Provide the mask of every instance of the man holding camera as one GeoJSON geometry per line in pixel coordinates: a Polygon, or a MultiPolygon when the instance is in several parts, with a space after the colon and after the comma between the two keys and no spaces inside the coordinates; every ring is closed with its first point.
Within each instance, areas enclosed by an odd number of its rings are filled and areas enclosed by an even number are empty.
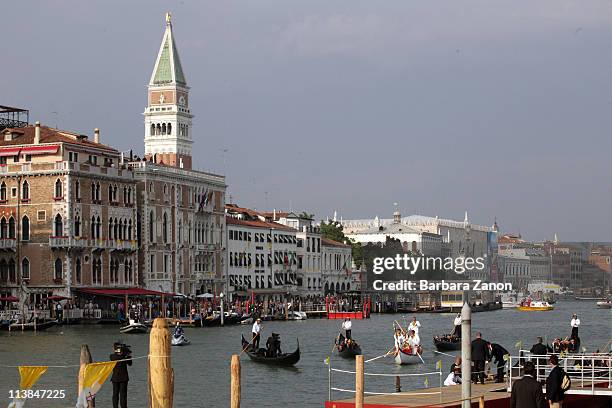
{"type": "Polygon", "coordinates": [[[121,343],[114,343],[114,353],[110,355],[110,361],[124,360],[117,362],[113,370],[111,381],[113,385],[113,394],[112,396],[113,408],[119,408],[119,400],[122,408],[127,408],[127,391],[129,378],[127,366],[131,366],[132,364],[130,347],[121,343]]]}

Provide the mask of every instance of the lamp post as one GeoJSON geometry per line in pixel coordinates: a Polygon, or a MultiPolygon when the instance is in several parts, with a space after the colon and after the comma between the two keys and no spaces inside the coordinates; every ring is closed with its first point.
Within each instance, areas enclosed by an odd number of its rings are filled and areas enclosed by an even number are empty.
{"type": "Polygon", "coordinates": [[[221,326],[225,325],[224,324],[224,294],[222,291],[219,296],[220,296],[220,300],[221,318],[221,326]]]}

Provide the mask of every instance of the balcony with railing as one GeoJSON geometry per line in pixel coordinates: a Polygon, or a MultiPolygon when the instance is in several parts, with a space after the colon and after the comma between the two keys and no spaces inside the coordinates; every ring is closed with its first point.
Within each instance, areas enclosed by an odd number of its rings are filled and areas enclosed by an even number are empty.
{"type": "Polygon", "coordinates": [[[0,240],[0,250],[15,250],[16,248],[16,239],[14,238],[3,238],[1,239],[0,240]]]}

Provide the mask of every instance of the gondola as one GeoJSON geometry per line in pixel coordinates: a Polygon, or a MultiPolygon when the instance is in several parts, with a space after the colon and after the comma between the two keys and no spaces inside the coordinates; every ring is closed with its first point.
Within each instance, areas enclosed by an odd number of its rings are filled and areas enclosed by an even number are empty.
{"type": "Polygon", "coordinates": [[[396,350],[395,358],[394,359],[396,364],[401,365],[414,364],[423,362],[419,355],[422,354],[422,349],[414,355],[410,347],[405,348],[400,350],[399,352],[396,350]]]}
{"type": "Polygon", "coordinates": [[[349,345],[346,345],[344,335],[340,334],[336,341],[336,349],[339,355],[344,358],[354,358],[354,356],[362,354],[362,350],[358,343],[352,340],[349,345]]]}
{"type": "Polygon", "coordinates": [[[455,351],[461,349],[461,338],[457,337],[453,337],[452,340],[447,338],[448,334],[443,336],[436,336],[433,338],[433,342],[438,351],[455,351]]]}
{"type": "Polygon", "coordinates": [[[241,334],[242,346],[243,350],[246,352],[253,361],[263,363],[274,365],[285,366],[292,366],[296,364],[300,359],[300,355],[299,340],[298,341],[297,348],[294,352],[290,353],[283,353],[282,355],[275,357],[267,357],[265,354],[265,349],[260,348],[258,351],[255,351],[252,344],[250,344],[241,334]]]}
{"type": "Polygon", "coordinates": [[[9,329],[11,331],[43,331],[49,328],[58,324],[56,320],[48,320],[46,321],[36,322],[18,323],[18,322],[10,324],[9,329]]]}

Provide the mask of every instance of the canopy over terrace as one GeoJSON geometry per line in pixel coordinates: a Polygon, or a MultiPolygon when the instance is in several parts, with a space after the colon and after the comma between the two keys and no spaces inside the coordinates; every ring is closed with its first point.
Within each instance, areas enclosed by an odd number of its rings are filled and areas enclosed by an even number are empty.
{"type": "MultiPolygon", "coordinates": [[[[74,290],[80,294],[114,298],[123,298],[126,314],[128,309],[128,297],[132,296],[135,297],[161,297],[161,306],[160,311],[164,316],[166,313],[166,306],[164,298],[168,297],[172,298],[176,294],[145,289],[143,288],[74,288],[74,290]]],[[[151,312],[149,312],[150,317],[151,312]]]]}

